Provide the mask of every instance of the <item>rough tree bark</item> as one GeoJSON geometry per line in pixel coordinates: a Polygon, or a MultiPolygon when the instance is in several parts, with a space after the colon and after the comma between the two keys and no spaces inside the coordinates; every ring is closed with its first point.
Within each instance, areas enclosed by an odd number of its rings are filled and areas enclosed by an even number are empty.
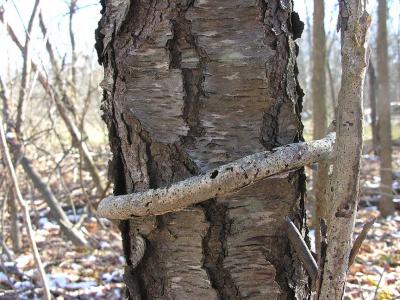
{"type": "MultiPolygon", "coordinates": [[[[325,136],[327,128],[326,77],[325,69],[326,59],[326,41],[324,25],[324,0],[314,0],[313,25],[313,43],[312,54],[313,58],[312,85],[313,111],[312,109],[313,123],[313,136],[314,140],[319,139],[325,136]]],[[[319,163],[317,171],[314,171],[314,185],[315,205],[314,220],[313,224],[315,228],[316,246],[317,254],[319,254],[319,247],[321,243],[321,238],[319,226],[319,219],[326,219],[325,212],[327,204],[326,195],[326,188],[328,184],[328,163],[319,163]]]]}
{"type": "Polygon", "coordinates": [[[379,208],[382,215],[386,216],[394,213],[394,206],[392,194],[392,151],[391,126],[390,96],[389,85],[388,49],[387,34],[387,5],[386,0],[378,0],[378,26],[377,49],[378,96],[378,100],[379,134],[380,150],[379,154],[381,159],[380,169],[381,183],[380,192],[381,190],[381,197],[379,203],[379,208]]]}
{"type": "MultiPolygon", "coordinates": [[[[302,126],[300,118],[302,91],[297,82],[296,54],[298,50],[294,40],[300,36],[303,25],[292,9],[292,1],[231,0],[211,1],[149,1],[109,0],[103,2],[102,18],[96,35],[99,60],[104,66],[105,77],[101,85],[104,89],[103,112],[108,127],[113,159],[110,165],[110,174],[115,184],[114,195],[120,195],[168,185],[253,153],[302,140],[302,126]]],[[[301,170],[292,172],[285,176],[261,181],[230,196],[215,198],[182,211],[159,216],[140,217],[120,222],[127,265],[124,280],[127,285],[127,296],[133,299],[284,299],[307,299],[310,293],[309,280],[289,245],[285,230],[285,217],[292,219],[303,234],[307,231],[304,220],[304,175],[301,170]]]]}
{"type": "Polygon", "coordinates": [[[367,50],[367,34],[371,19],[364,7],[365,2],[357,0],[341,0],[339,10],[339,26],[341,34],[342,72],[341,88],[338,97],[338,117],[336,129],[335,157],[332,178],[331,197],[327,233],[327,249],[323,267],[322,282],[319,299],[342,299],[348,270],[350,253],[352,248],[352,236],[358,202],[360,165],[363,142],[362,136],[363,100],[363,91],[364,81],[368,59],[367,50]]]}

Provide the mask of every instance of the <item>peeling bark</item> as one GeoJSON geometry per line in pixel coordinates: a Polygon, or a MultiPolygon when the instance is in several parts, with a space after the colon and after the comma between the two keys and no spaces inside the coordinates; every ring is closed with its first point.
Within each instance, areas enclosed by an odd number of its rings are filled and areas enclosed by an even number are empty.
{"type": "MultiPolygon", "coordinates": [[[[114,157],[109,171],[115,184],[114,195],[120,195],[168,186],[173,183],[210,170],[244,156],[302,140],[302,126],[300,118],[302,92],[296,79],[297,71],[295,59],[298,50],[294,40],[301,32],[302,24],[293,12],[291,1],[166,1],[147,1],[109,0],[103,2],[103,14],[96,36],[99,61],[104,64],[105,76],[102,85],[104,91],[103,112],[110,134],[110,142],[114,157]]],[[[292,253],[285,234],[285,217],[289,215],[304,235],[306,230],[304,222],[304,177],[301,169],[285,177],[264,180],[233,195],[209,199],[207,203],[160,216],[137,217],[120,223],[127,263],[125,278],[130,299],[306,299],[309,294],[308,280],[304,271],[292,253]],[[136,267],[137,250],[135,242],[139,234],[146,242],[146,249],[142,259],[136,267]]]]}

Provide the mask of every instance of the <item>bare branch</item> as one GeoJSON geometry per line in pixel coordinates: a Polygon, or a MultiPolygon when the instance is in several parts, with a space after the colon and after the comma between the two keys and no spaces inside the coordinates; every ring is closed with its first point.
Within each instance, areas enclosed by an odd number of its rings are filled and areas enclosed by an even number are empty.
{"type": "Polygon", "coordinates": [[[49,286],[47,281],[45,272],[38,250],[35,240],[28,208],[23,198],[20,190],[18,184],[16,176],[13,165],[11,161],[10,155],[8,149],[5,135],[2,123],[2,120],[0,123],[0,130],[1,144],[3,155],[3,159],[6,164],[14,187],[17,197],[18,202],[21,207],[23,211],[23,217],[27,230],[28,238],[31,244],[32,250],[33,255],[37,269],[39,273],[42,284],[43,290],[43,295],[45,300],[51,300],[51,296],[49,286]]]}
{"type": "Polygon", "coordinates": [[[17,134],[20,135],[21,133],[21,129],[23,114],[23,107],[27,92],[28,82],[30,71],[30,56],[29,54],[30,36],[32,32],[33,24],[39,10],[40,0],[36,0],[33,9],[29,22],[28,27],[26,34],[25,40],[25,44],[22,51],[23,61],[22,73],[21,84],[19,92],[19,95],[17,107],[17,112],[15,129],[17,134]]]}
{"type": "Polygon", "coordinates": [[[286,222],[288,238],[297,255],[310,276],[314,287],[318,274],[318,267],[316,262],[309,249],[305,243],[299,231],[292,221],[288,218],[286,218],[286,222]]]}
{"type": "Polygon", "coordinates": [[[376,220],[376,218],[373,218],[367,222],[364,226],[361,232],[357,237],[355,241],[351,250],[349,260],[348,267],[350,268],[352,264],[353,264],[361,246],[366,237],[369,231],[372,227],[376,220]]]}
{"type": "Polygon", "coordinates": [[[310,142],[290,144],[270,151],[266,151],[251,155],[222,166],[203,175],[193,177],[164,188],[149,190],[145,192],[118,196],[110,196],[102,200],[98,207],[98,216],[114,219],[127,219],[135,216],[158,215],[181,210],[193,204],[199,203],[211,198],[231,193],[265,178],[302,167],[308,164],[328,159],[332,156],[335,133],[331,133],[323,139],[310,142]]]}
{"type": "Polygon", "coordinates": [[[77,0],[72,0],[70,1],[69,10],[69,30],[71,49],[71,56],[72,62],[71,60],[72,90],[74,100],[76,100],[76,94],[77,88],[76,83],[77,85],[76,78],[76,64],[77,58],[76,51],[75,38],[73,30],[73,18],[75,11],[76,13],[77,5],[77,0]]]}
{"type": "MultiPolygon", "coordinates": [[[[67,128],[71,136],[75,146],[82,151],[83,157],[88,170],[92,177],[95,183],[99,195],[102,195],[104,192],[103,184],[98,170],[93,160],[88,147],[87,148],[87,144],[81,141],[79,129],[75,123],[68,115],[68,113],[63,102],[58,95],[54,92],[47,79],[42,72],[38,71],[38,67],[33,60],[30,60],[33,72],[38,72],[38,79],[43,88],[50,98],[55,102],[57,109],[67,128]]],[[[23,47],[16,35],[13,29],[7,23],[7,30],[10,36],[22,53],[23,51],[23,47]]],[[[3,12],[0,8],[0,21],[4,23],[3,12]]],[[[63,98],[65,98],[68,103],[72,103],[68,99],[66,93],[63,98]]],[[[50,45],[49,39],[47,40],[46,45],[50,45]]],[[[47,49],[50,55],[49,49],[48,46],[47,49]]],[[[43,33],[46,35],[46,32],[43,33]]]]}
{"type": "MultiPolygon", "coordinates": [[[[21,164],[25,172],[32,182],[35,187],[42,195],[52,212],[54,219],[59,223],[62,230],[71,241],[76,245],[82,247],[88,247],[89,244],[80,231],[76,230],[59,204],[57,199],[51,190],[42,180],[39,174],[34,169],[31,162],[21,151],[22,146],[14,137],[7,138],[14,157],[18,157],[21,164]]],[[[14,130],[13,123],[7,119],[9,117],[8,104],[9,100],[4,92],[5,86],[0,84],[1,89],[0,96],[3,101],[3,117],[7,120],[8,130],[12,133],[14,130]]],[[[1,84],[1,77],[0,82],[1,84]]]]}

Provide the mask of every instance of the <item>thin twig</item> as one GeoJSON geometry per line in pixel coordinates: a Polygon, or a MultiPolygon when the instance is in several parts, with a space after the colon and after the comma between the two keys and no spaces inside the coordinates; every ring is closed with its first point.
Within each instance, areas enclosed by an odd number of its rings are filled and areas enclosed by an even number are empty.
{"type": "MultiPolygon", "coordinates": [[[[86,143],[80,143],[80,135],[78,127],[75,123],[75,118],[71,119],[67,112],[68,106],[70,111],[74,109],[70,99],[62,88],[62,81],[57,80],[58,85],[63,94],[62,97],[56,93],[42,72],[38,72],[38,80],[49,97],[54,101],[55,105],[71,136],[75,147],[81,147],[85,163],[100,194],[104,191],[103,183],[96,165],[95,165],[88,147],[86,143]]],[[[10,24],[5,24],[8,32],[12,40],[17,46],[23,54],[23,47],[10,24]]],[[[0,21],[4,23],[4,8],[0,5],[0,21]]],[[[45,37],[47,31],[42,20],[39,24],[45,37]]],[[[30,61],[32,69],[35,73],[38,67],[32,59],[30,61]]],[[[56,78],[61,76],[59,72],[55,72],[56,78]]],[[[46,45],[51,45],[49,39],[47,39],[46,45]]],[[[52,49],[46,46],[48,52],[52,49]]],[[[74,114],[74,110],[70,113],[74,114]]]]}
{"type": "Polygon", "coordinates": [[[26,227],[27,231],[27,235],[30,242],[35,263],[41,279],[43,290],[43,297],[47,300],[51,300],[51,296],[50,291],[45,272],[38,250],[34,237],[34,233],[32,228],[31,221],[28,208],[22,196],[11,159],[6,140],[4,129],[1,121],[0,125],[1,147],[2,145],[3,159],[7,166],[15,191],[17,200],[19,204],[23,211],[23,217],[26,227]]]}
{"type": "Polygon", "coordinates": [[[380,277],[375,290],[373,300],[376,300],[378,295],[378,291],[380,287],[385,270],[383,268],[381,275],[380,273],[380,277]]]}
{"type": "Polygon", "coordinates": [[[39,10],[40,0],[36,0],[35,2],[29,22],[26,34],[24,47],[22,52],[23,60],[22,74],[20,90],[19,91],[19,95],[17,107],[17,112],[15,130],[20,139],[23,114],[23,107],[26,97],[30,72],[30,65],[31,67],[30,58],[30,37],[33,28],[33,24],[39,10]]]}
{"type": "Polygon", "coordinates": [[[357,237],[355,241],[351,250],[349,258],[349,262],[348,267],[350,268],[352,264],[353,264],[361,246],[367,235],[369,231],[372,227],[374,223],[376,220],[376,218],[373,218],[367,222],[364,226],[361,232],[357,237]]]}

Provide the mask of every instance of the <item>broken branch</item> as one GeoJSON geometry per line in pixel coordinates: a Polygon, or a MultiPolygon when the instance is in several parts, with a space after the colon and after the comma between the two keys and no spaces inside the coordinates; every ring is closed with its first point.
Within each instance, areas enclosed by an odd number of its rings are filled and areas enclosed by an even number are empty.
{"type": "Polygon", "coordinates": [[[170,212],[181,210],[191,205],[216,197],[231,193],[265,178],[302,167],[308,164],[331,158],[335,139],[335,133],[330,133],[324,139],[307,142],[290,144],[270,151],[266,151],[251,155],[221,166],[202,175],[194,177],[175,183],[168,187],[148,190],[144,192],[117,196],[110,196],[102,200],[98,207],[98,215],[105,218],[122,220],[137,216],[160,215],[170,212]]]}
{"type": "Polygon", "coordinates": [[[297,255],[310,277],[314,286],[316,282],[318,274],[318,267],[316,262],[310,250],[307,246],[301,234],[290,218],[286,217],[286,222],[288,238],[297,255]]]}
{"type": "Polygon", "coordinates": [[[369,231],[372,227],[376,220],[376,218],[373,218],[367,222],[364,226],[361,232],[356,239],[354,243],[350,253],[349,260],[348,268],[352,267],[351,266],[354,262],[361,246],[366,237],[369,231]]]}

